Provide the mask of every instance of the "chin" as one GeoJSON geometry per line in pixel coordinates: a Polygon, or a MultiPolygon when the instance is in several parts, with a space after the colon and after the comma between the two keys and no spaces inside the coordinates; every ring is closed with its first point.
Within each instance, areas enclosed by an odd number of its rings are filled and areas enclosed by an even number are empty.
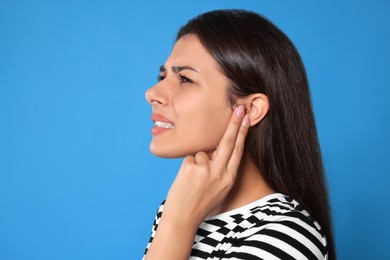
{"type": "Polygon", "coordinates": [[[184,149],[180,150],[175,147],[165,147],[162,149],[152,144],[150,144],[149,151],[154,155],[161,158],[173,159],[178,158],[183,158],[187,156],[193,156],[200,151],[203,151],[207,153],[210,157],[211,159],[211,156],[215,149],[195,149],[197,150],[191,149],[184,149]]]}
{"type": "Polygon", "coordinates": [[[187,155],[180,153],[179,153],[173,149],[159,149],[152,145],[151,144],[149,149],[152,154],[158,157],[163,158],[172,159],[177,158],[184,157],[187,155]]]}

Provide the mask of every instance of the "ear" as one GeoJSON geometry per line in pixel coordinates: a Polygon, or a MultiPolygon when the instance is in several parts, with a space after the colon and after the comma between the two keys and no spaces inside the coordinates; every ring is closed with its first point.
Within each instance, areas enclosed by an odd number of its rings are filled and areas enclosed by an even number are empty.
{"type": "Polygon", "coordinates": [[[265,117],[268,112],[269,108],[269,102],[268,98],[265,94],[259,93],[255,93],[242,98],[237,99],[237,104],[244,104],[244,105],[246,109],[246,114],[248,114],[250,119],[250,126],[253,126],[257,124],[265,117]]]}

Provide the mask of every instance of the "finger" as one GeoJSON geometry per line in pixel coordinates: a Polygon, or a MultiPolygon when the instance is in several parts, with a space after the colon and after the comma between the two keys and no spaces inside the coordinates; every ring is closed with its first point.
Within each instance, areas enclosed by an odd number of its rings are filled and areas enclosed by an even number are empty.
{"type": "Polygon", "coordinates": [[[239,105],[234,111],[234,112],[228,125],[223,137],[222,138],[219,144],[218,149],[218,156],[215,157],[215,161],[217,161],[223,165],[227,165],[229,161],[233,151],[236,141],[237,136],[241,126],[242,120],[244,116],[245,112],[245,109],[243,105],[239,105]]]}
{"type": "Polygon", "coordinates": [[[208,153],[203,152],[199,152],[195,154],[195,163],[198,164],[208,164],[208,163],[210,160],[208,155],[206,154],[208,153]]]}
{"type": "Polygon", "coordinates": [[[196,163],[195,158],[192,156],[186,156],[183,161],[182,164],[181,168],[182,167],[183,168],[185,166],[191,165],[196,163]]]}
{"type": "Polygon", "coordinates": [[[236,173],[238,169],[243,155],[245,142],[245,139],[247,135],[249,127],[249,115],[245,115],[242,121],[242,123],[237,136],[234,149],[233,150],[232,154],[227,166],[228,172],[236,173]]]}
{"type": "Polygon", "coordinates": [[[214,160],[216,157],[218,153],[218,145],[213,153],[212,152],[211,160],[214,160]]]}

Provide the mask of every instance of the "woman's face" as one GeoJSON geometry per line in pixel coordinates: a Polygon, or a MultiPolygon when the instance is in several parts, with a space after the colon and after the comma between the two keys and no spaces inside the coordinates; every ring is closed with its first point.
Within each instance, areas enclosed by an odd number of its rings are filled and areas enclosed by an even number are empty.
{"type": "Polygon", "coordinates": [[[215,149],[223,135],[232,114],[232,110],[228,104],[226,96],[228,81],[220,71],[217,63],[201,44],[195,35],[186,35],[177,41],[170,55],[165,63],[160,69],[160,81],[146,92],[146,99],[152,106],[152,119],[155,123],[152,129],[152,140],[150,146],[150,151],[157,156],[169,158],[183,157],[189,155],[193,155],[199,151],[203,151],[211,154],[215,149]]]}

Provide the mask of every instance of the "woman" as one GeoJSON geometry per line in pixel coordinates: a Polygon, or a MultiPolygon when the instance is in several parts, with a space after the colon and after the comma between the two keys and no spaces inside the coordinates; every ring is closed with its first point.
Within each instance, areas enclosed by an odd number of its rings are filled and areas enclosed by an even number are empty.
{"type": "Polygon", "coordinates": [[[159,82],[146,92],[146,98],[153,108],[152,119],[155,123],[152,131],[151,152],[158,156],[168,158],[185,157],[181,167],[164,203],[160,207],[145,256],[145,260],[206,259],[335,259],[330,213],[323,168],[306,75],[301,59],[294,46],[286,36],[270,22],[255,13],[241,10],[221,10],[206,13],[194,18],[181,28],[171,54],[160,70],[159,82]]]}

